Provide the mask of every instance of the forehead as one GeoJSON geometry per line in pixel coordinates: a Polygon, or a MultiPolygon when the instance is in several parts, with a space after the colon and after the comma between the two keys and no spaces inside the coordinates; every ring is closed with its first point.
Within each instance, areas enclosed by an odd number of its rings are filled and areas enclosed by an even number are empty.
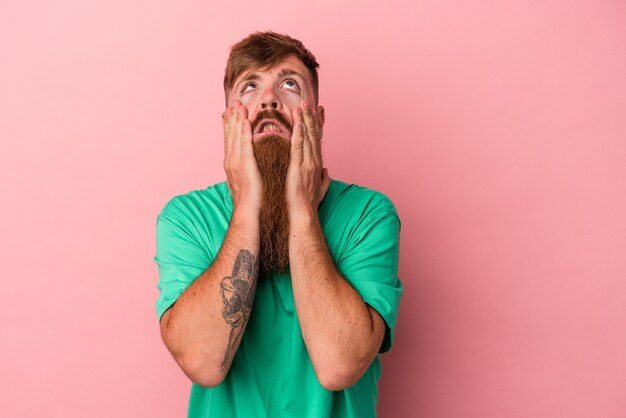
{"type": "Polygon", "coordinates": [[[244,72],[236,79],[235,84],[243,80],[258,78],[261,78],[265,76],[273,76],[280,77],[286,75],[297,75],[301,77],[306,81],[310,83],[311,81],[311,77],[308,69],[299,59],[292,55],[290,55],[275,65],[268,67],[254,67],[244,72]]]}

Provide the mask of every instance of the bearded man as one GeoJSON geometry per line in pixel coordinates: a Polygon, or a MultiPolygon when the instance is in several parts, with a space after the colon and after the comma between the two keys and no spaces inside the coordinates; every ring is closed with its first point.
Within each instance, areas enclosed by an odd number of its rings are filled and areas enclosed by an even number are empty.
{"type": "Polygon", "coordinates": [[[397,275],[400,223],[393,204],[379,192],[330,179],[327,169],[322,166],[321,146],[324,110],[318,103],[318,62],[299,40],[272,32],[254,33],[231,48],[224,79],[227,108],[223,114],[225,182],[172,199],[158,216],[156,261],[159,267],[159,297],[156,304],[163,341],[185,374],[193,381],[188,417],[375,417],[381,368],[379,354],[391,349],[402,287],[397,275]]]}

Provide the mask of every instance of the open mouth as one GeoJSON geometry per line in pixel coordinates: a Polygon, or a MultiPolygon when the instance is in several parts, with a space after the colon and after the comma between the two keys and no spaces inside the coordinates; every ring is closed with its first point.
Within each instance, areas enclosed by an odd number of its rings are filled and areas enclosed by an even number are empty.
{"type": "Polygon", "coordinates": [[[277,134],[290,135],[290,134],[286,127],[276,120],[272,119],[265,119],[258,123],[255,129],[254,134],[261,134],[270,133],[277,134]]]}

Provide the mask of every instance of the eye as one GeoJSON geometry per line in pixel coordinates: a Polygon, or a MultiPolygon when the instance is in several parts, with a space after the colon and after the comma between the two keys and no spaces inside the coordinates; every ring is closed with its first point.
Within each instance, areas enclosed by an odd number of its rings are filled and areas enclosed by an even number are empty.
{"type": "Polygon", "coordinates": [[[283,81],[283,86],[290,90],[294,91],[295,92],[299,92],[300,90],[299,85],[294,80],[290,79],[283,81]]]}
{"type": "Polygon", "coordinates": [[[254,82],[248,82],[244,84],[240,92],[240,94],[243,94],[253,89],[257,88],[257,84],[254,82]]]}

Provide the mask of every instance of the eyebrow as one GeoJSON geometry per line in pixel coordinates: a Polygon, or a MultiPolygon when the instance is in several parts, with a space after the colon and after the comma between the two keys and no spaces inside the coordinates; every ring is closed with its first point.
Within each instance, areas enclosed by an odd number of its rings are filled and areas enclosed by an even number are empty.
{"type": "Polygon", "coordinates": [[[261,77],[259,75],[255,73],[252,73],[248,75],[247,76],[242,78],[240,82],[253,80],[257,80],[261,77]]]}
{"type": "Polygon", "coordinates": [[[296,75],[302,77],[303,77],[300,73],[294,70],[290,69],[282,69],[279,75],[281,77],[289,75],[296,75]]]}

